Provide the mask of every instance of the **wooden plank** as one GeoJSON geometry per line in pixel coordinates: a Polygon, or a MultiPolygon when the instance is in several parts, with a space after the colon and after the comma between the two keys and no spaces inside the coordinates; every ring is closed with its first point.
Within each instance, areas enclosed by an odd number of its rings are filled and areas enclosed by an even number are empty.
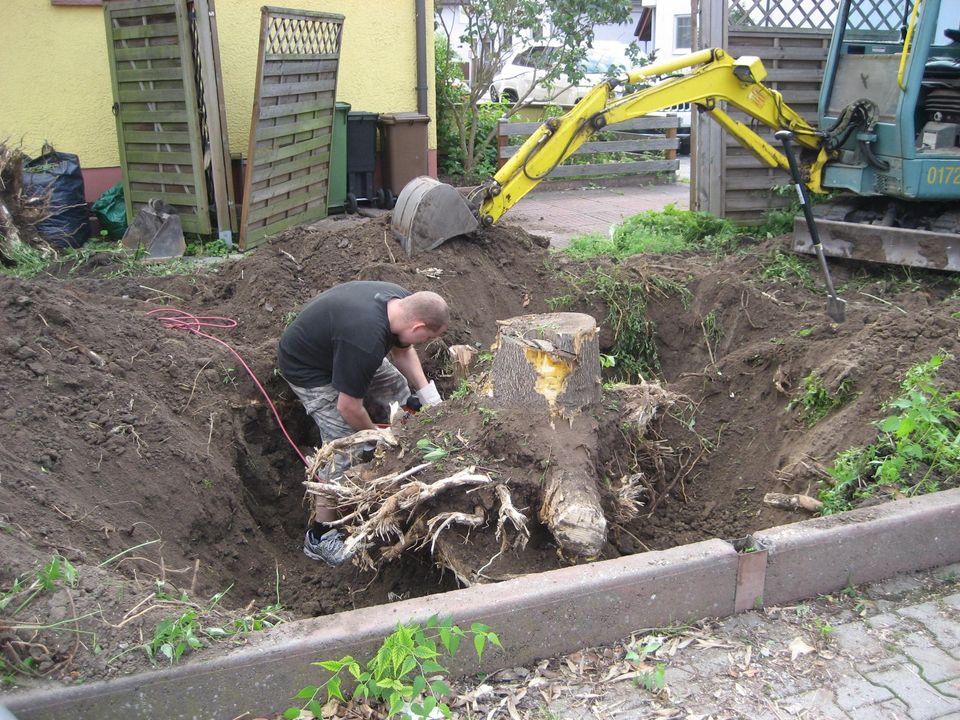
{"type": "Polygon", "coordinates": [[[165,184],[183,186],[195,186],[195,179],[192,173],[185,173],[172,170],[170,171],[143,170],[131,169],[129,172],[131,185],[142,184],[165,184]]]}
{"type": "MultiPolygon", "coordinates": [[[[308,140],[299,142],[266,153],[261,150],[253,157],[253,162],[248,162],[248,167],[257,167],[277,161],[292,158],[297,155],[305,154],[329,144],[330,138],[327,136],[319,136],[308,140]]],[[[255,138],[251,137],[251,141],[255,142],[255,138]]]]}
{"type": "MultiPolygon", "coordinates": [[[[261,98],[271,98],[316,93],[329,93],[335,89],[336,85],[336,79],[323,79],[303,82],[290,82],[265,84],[261,91],[261,98]]],[[[333,102],[331,96],[330,106],[333,102]]]]}
{"type": "Polygon", "coordinates": [[[115,9],[111,7],[111,16],[119,20],[126,19],[154,18],[157,16],[165,16],[174,15],[175,11],[171,6],[170,0],[157,0],[153,2],[146,0],[142,2],[136,2],[126,9],[120,8],[115,9]]]}
{"type": "MultiPolygon", "coordinates": [[[[574,156],[616,152],[629,152],[633,153],[674,149],[679,147],[679,139],[659,138],[648,138],[626,141],[602,141],[585,143],[573,153],[574,156]]],[[[506,159],[513,156],[520,150],[522,146],[505,146],[500,151],[500,157],[506,159]]]]}
{"type": "Polygon", "coordinates": [[[258,143],[265,140],[275,139],[295,136],[303,133],[330,128],[332,124],[332,118],[329,113],[324,116],[305,119],[290,118],[288,122],[278,120],[277,125],[257,127],[256,138],[258,143]]]}
{"type": "Polygon", "coordinates": [[[777,47],[743,46],[735,45],[730,48],[730,52],[734,57],[749,56],[761,57],[765,65],[769,65],[769,61],[778,60],[809,60],[824,62],[827,56],[827,47],[818,48],[806,47],[777,47]]]}
{"type": "Polygon", "coordinates": [[[329,151],[320,151],[308,155],[298,156],[292,160],[285,162],[271,163],[254,168],[252,179],[254,185],[270,179],[317,166],[328,165],[330,153],[329,151]]]}
{"type": "Polygon", "coordinates": [[[170,130],[153,132],[148,130],[131,130],[127,129],[125,132],[125,137],[128,142],[134,143],[157,144],[157,143],[179,145],[188,145],[190,141],[190,136],[188,131],[184,130],[170,130]]]}
{"type": "Polygon", "coordinates": [[[118,83],[146,82],[182,80],[182,69],[178,66],[160,67],[148,67],[120,68],[117,72],[118,83]]]}
{"type": "Polygon", "coordinates": [[[117,40],[139,39],[165,37],[176,37],[176,22],[163,22],[161,23],[142,25],[141,24],[125,26],[114,29],[113,38],[117,40]]]}
{"type": "Polygon", "coordinates": [[[276,234],[291,227],[312,222],[326,217],[327,213],[325,203],[319,203],[315,208],[307,208],[303,213],[293,217],[285,218],[263,226],[257,229],[257,234],[260,238],[276,234]]]}
{"type": "MultiPolygon", "coordinates": [[[[252,207],[248,220],[252,223],[303,208],[310,207],[316,203],[326,204],[326,177],[299,193],[280,200],[274,200],[262,207],[252,207]]],[[[252,205],[257,204],[258,200],[255,196],[250,200],[252,205]]]]}
{"type": "MultiPolygon", "coordinates": [[[[610,125],[604,128],[603,132],[619,132],[631,130],[658,130],[679,127],[679,118],[675,116],[653,116],[649,115],[610,125]]],[[[529,136],[543,124],[539,122],[508,122],[499,124],[503,128],[502,134],[509,136],[529,136]]]]}
{"type": "Polygon", "coordinates": [[[260,113],[260,119],[265,120],[274,119],[282,117],[298,117],[305,114],[315,114],[318,108],[316,99],[307,101],[282,103],[270,106],[262,107],[260,113]]]}
{"type": "Polygon", "coordinates": [[[643,161],[602,164],[566,165],[555,167],[549,174],[549,178],[613,175],[625,175],[661,172],[675,172],[679,166],[679,160],[651,160],[643,161]]]}
{"type": "Polygon", "coordinates": [[[149,190],[143,190],[135,188],[131,192],[132,197],[134,202],[143,202],[145,203],[151,199],[158,199],[178,208],[183,207],[187,207],[194,208],[196,204],[195,192],[180,193],[149,190]]]}
{"type": "MultiPolygon", "coordinates": [[[[334,56],[329,53],[311,53],[307,54],[299,55],[295,57],[310,60],[319,61],[332,59],[334,56]]],[[[265,60],[268,62],[280,62],[291,57],[291,56],[284,53],[271,53],[265,56],[265,60]]]]}
{"type": "Polygon", "coordinates": [[[186,93],[182,85],[179,89],[156,89],[152,88],[148,89],[120,89],[119,96],[120,102],[130,103],[133,102],[149,102],[153,103],[166,102],[174,102],[183,103],[186,99],[186,93]]]}
{"type": "Polygon", "coordinates": [[[128,149],[127,156],[128,163],[155,163],[167,165],[186,164],[190,164],[193,156],[190,152],[141,151],[128,149]]]}
{"type": "Polygon", "coordinates": [[[263,72],[264,78],[286,75],[305,74],[325,74],[335,77],[338,67],[338,58],[333,58],[322,60],[307,60],[294,56],[285,55],[279,60],[265,63],[263,72]]]}
{"type": "MultiPolygon", "coordinates": [[[[322,180],[318,181],[316,177],[323,177],[310,172],[285,181],[259,188],[254,188],[254,202],[259,202],[265,200],[269,200],[278,196],[296,191],[319,182],[326,182],[322,180]]],[[[328,173],[329,169],[325,164],[316,168],[317,171],[324,171],[324,175],[328,173]]]]}
{"type": "Polygon", "coordinates": [[[146,47],[121,48],[115,50],[116,60],[120,62],[152,60],[157,60],[161,59],[172,60],[181,58],[180,49],[177,44],[169,44],[165,45],[158,45],[146,47]]]}
{"type": "Polygon", "coordinates": [[[174,123],[187,124],[189,115],[186,110],[165,110],[161,111],[139,110],[132,110],[122,109],[121,116],[121,120],[125,125],[128,123],[174,123]]]}

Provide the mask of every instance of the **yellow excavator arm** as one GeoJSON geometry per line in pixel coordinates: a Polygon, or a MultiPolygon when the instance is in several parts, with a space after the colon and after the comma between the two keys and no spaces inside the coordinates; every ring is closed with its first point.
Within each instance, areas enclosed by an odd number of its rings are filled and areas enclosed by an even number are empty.
{"type": "Polygon", "coordinates": [[[538,128],[485,186],[477,218],[482,225],[491,225],[533,188],[556,166],[569,157],[596,132],[607,126],[683,103],[696,104],[766,165],[790,171],[787,158],[748,126],[734,119],[718,106],[723,100],[772,129],[793,131],[796,143],[818,152],[817,160],[808,168],[810,189],[819,193],[823,167],[828,159],[821,134],[785,103],[780,93],[762,85],[767,73],[758,57],[744,57],[734,60],[722,48],[696,52],[677,60],[654,64],[631,71],[625,78],[608,80],[596,86],[564,116],[550,119],[538,128]],[[686,70],[690,71],[621,97],[614,96],[615,89],[620,83],[632,84],[686,70]]]}

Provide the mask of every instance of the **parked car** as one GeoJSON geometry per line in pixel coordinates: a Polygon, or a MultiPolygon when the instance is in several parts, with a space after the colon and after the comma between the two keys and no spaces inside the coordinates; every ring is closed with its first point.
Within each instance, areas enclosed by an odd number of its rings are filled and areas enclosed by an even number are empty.
{"type": "Polygon", "coordinates": [[[554,103],[562,105],[573,105],[581,99],[597,84],[603,79],[606,67],[589,60],[584,63],[585,76],[576,84],[571,83],[566,75],[561,74],[550,86],[541,83],[542,78],[553,63],[553,55],[559,48],[547,45],[534,45],[512,55],[502,69],[494,77],[489,89],[490,100],[498,103],[501,99],[516,103],[521,97],[532,103],[554,103]]]}
{"type": "Polygon", "coordinates": [[[663,110],[650,113],[652,115],[661,117],[671,115],[676,115],[679,119],[678,133],[679,145],[678,153],[682,155],[690,155],[691,123],[691,103],[682,103],[670,107],[663,110]]]}

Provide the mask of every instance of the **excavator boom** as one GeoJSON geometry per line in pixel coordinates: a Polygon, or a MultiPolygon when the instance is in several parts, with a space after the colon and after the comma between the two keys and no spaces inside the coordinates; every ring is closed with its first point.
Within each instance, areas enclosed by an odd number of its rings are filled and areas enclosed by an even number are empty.
{"type": "Polygon", "coordinates": [[[820,172],[826,160],[822,135],[786,104],[779,93],[761,84],[767,73],[758,57],[734,59],[721,49],[702,50],[686,57],[633,70],[625,78],[611,78],[597,85],[565,115],[545,121],[478,192],[479,204],[473,209],[457,191],[428,177],[417,178],[401,191],[393,216],[393,230],[409,255],[435,248],[448,239],[494,223],[549,174],[552,169],[572,155],[589,138],[604,127],[683,103],[696,103],[767,166],[790,170],[787,158],[750,127],[731,118],[717,103],[727,102],[773,130],[791,130],[798,144],[819,153],[817,161],[810,166],[809,187],[814,191],[820,191],[820,172]],[[624,96],[616,96],[615,89],[621,84],[633,84],[679,72],[688,71],[624,96]]]}

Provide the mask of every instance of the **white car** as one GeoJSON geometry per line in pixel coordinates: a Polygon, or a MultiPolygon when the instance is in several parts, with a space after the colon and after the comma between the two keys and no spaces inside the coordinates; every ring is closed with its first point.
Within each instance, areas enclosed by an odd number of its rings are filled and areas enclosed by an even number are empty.
{"type": "Polygon", "coordinates": [[[494,102],[504,101],[515,102],[522,98],[531,103],[555,103],[561,105],[573,105],[581,99],[597,84],[603,80],[604,76],[603,72],[590,72],[599,68],[598,64],[587,62],[584,66],[587,73],[576,86],[570,82],[565,75],[560,75],[549,87],[540,81],[552,64],[550,55],[558,49],[547,45],[534,45],[511,56],[507,63],[494,77],[489,89],[490,99],[494,102]]]}

